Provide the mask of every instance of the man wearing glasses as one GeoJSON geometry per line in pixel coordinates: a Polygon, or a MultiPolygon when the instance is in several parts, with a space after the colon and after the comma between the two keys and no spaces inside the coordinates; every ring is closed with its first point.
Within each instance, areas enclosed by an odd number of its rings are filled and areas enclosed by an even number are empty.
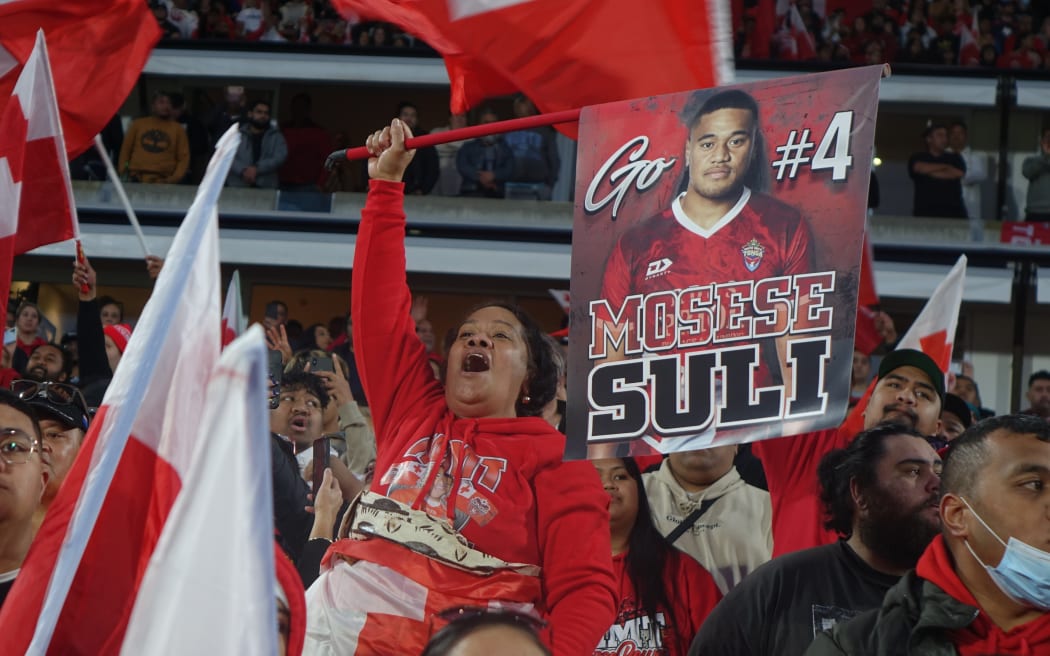
{"type": "Polygon", "coordinates": [[[38,417],[41,436],[41,449],[45,466],[49,469],[50,478],[42,500],[35,514],[34,529],[39,528],[51,503],[55,498],[79,451],[90,421],[90,411],[79,389],[70,384],[58,382],[39,382],[34,380],[23,379],[13,381],[11,388],[14,393],[32,407],[38,417]]]}
{"type": "Polygon", "coordinates": [[[20,569],[35,534],[33,519],[51,474],[42,459],[40,431],[33,409],[26,402],[10,391],[0,389],[0,605],[1,607],[20,569]]]}

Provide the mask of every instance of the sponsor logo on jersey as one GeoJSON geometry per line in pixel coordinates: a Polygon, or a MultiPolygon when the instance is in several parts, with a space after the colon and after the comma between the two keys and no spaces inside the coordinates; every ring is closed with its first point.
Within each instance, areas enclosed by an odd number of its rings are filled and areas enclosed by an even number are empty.
{"type": "Polygon", "coordinates": [[[648,263],[645,278],[646,280],[663,275],[665,275],[668,270],[673,263],[671,259],[667,258],[663,258],[661,259],[652,261],[648,263]]]}

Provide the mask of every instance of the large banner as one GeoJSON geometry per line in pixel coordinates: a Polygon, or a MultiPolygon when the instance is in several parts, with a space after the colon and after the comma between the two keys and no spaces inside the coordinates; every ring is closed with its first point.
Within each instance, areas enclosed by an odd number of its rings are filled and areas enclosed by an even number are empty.
{"type": "Polygon", "coordinates": [[[881,67],[875,66],[586,107],[581,117],[572,259],[568,428],[570,458],[678,451],[800,433],[837,425],[844,415],[849,394],[858,284],[881,67]]]}

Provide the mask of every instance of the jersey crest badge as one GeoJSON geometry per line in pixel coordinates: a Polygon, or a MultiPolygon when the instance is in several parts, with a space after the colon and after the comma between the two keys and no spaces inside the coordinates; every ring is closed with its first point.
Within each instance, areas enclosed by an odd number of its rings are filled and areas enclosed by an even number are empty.
{"type": "Polygon", "coordinates": [[[755,272],[760,265],[765,251],[765,249],[754,237],[741,248],[744,263],[749,272],[755,272]]]}

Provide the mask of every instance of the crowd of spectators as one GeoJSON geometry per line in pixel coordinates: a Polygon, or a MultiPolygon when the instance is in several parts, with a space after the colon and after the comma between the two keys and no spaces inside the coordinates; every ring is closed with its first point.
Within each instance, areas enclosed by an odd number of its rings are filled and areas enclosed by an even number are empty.
{"type": "Polygon", "coordinates": [[[889,63],[962,66],[974,68],[1050,70],[1050,8],[1043,3],[1015,0],[864,0],[846,2],[831,0],[760,0],[735,17],[735,53],[738,60],[767,59],[852,64],[874,64],[889,63]]]}
{"type": "MultiPolygon", "coordinates": [[[[750,2],[734,2],[734,49],[737,60],[760,59],[862,64],[895,63],[1007,69],[1050,70],[1050,9],[1028,0],[757,0],[750,2]]],[[[391,24],[367,21],[338,13],[328,0],[149,0],[166,40],[192,40],[345,45],[363,48],[430,50],[426,44],[391,24]]]]}
{"type": "MultiPolygon", "coordinates": [[[[752,450],[731,445],[660,456],[606,458],[589,463],[562,463],[566,345],[547,338],[518,307],[489,303],[471,312],[439,347],[424,298],[410,296],[404,278],[404,195],[433,194],[501,197],[525,191],[547,198],[560,168],[551,130],[529,130],[406,153],[402,137],[370,137],[372,180],[355,263],[354,312],[303,328],[279,299],[268,304],[262,318],[271,354],[270,440],[276,538],[307,587],[308,618],[287,616],[292,605],[278,600],[283,619],[309,626],[308,653],[420,653],[471,653],[584,654],[875,654],[911,644],[917,653],[1045,653],[1050,646],[1046,501],[1050,442],[1050,371],[1029,378],[1026,412],[988,420],[971,370],[946,381],[935,361],[920,351],[893,348],[898,334],[888,317],[881,317],[881,358],[855,353],[852,388],[871,391],[862,426],[765,441],[752,450]],[[319,484],[310,494],[319,439],[331,450],[319,484]],[[414,615],[381,611],[425,597],[414,615]],[[450,541],[458,562],[441,558],[450,541]],[[395,533],[415,527],[411,542],[395,533]]],[[[97,296],[98,276],[87,260],[75,263],[72,282],[79,298],[75,336],[56,342],[32,301],[11,312],[0,377],[0,605],[8,592],[130,340],[134,325],[117,300],[97,296]]],[[[236,124],[243,138],[227,183],[234,187],[321,189],[331,136],[312,120],[309,95],[293,98],[290,119],[276,127],[272,105],[231,86],[209,116],[192,117],[175,94],[156,93],[149,115],[134,122],[117,150],[120,171],[131,181],[185,183],[221,133],[236,124]]],[[[925,150],[910,163],[919,215],[966,216],[966,125],[928,127],[925,150]]],[[[401,124],[423,135],[416,106],[406,101],[396,109],[401,124]]],[[[229,4],[201,2],[200,10],[223,16],[243,36],[247,21],[228,18],[229,4]]],[[[1049,133],[1041,155],[1024,164],[1026,177],[1042,177],[1050,147],[1049,133]]],[[[174,0],[157,16],[174,26],[189,2],[174,0]]],[[[234,16],[259,14],[260,26],[275,15],[246,0],[234,16]]],[[[517,117],[536,112],[527,98],[514,100],[517,117]]],[[[454,115],[439,131],[465,125],[466,117],[454,115]]],[[[483,108],[480,122],[499,120],[495,110],[483,108]]],[[[147,268],[155,278],[163,262],[153,258],[147,268]]]]}
{"type": "Polygon", "coordinates": [[[425,44],[390,24],[379,22],[363,22],[355,18],[341,16],[327,0],[148,0],[161,29],[163,40],[236,41],[270,43],[294,43],[356,46],[362,48],[427,49],[425,44]]]}
{"type": "MultiPolygon", "coordinates": [[[[661,455],[607,457],[588,463],[562,463],[567,350],[513,305],[485,304],[471,312],[439,346],[424,297],[412,297],[404,281],[404,198],[411,154],[376,135],[370,138],[372,180],[354,269],[376,275],[355,277],[353,313],[304,328],[278,299],[267,304],[262,320],[271,352],[270,440],[276,538],[306,587],[305,606],[278,599],[286,639],[289,624],[308,625],[305,653],[496,653],[514,643],[528,654],[625,654],[889,654],[862,641],[865,635],[898,645],[920,640],[920,653],[954,653],[949,647],[974,646],[968,653],[1043,653],[1050,645],[1050,601],[1040,587],[1047,577],[1045,491],[1050,443],[1050,371],[1030,376],[1025,413],[988,419],[970,368],[946,382],[936,362],[922,351],[895,348],[898,334],[890,317],[880,314],[881,355],[855,354],[853,388],[871,388],[861,425],[756,443],[753,450],[732,445],[661,455]],[[929,619],[919,624],[899,606],[929,608],[929,619]],[[415,614],[381,612],[391,606],[415,608],[415,614]],[[427,606],[414,607],[420,589],[427,606]]],[[[75,342],[42,331],[40,309],[28,301],[12,312],[0,383],[1,446],[0,481],[16,495],[0,495],[0,605],[58,488],[135,329],[118,300],[97,297],[98,275],[87,260],[75,263],[72,281],[79,299],[75,342]],[[21,402],[38,406],[41,422],[21,402]]],[[[248,131],[270,129],[259,105],[250,105],[248,131]]],[[[398,126],[410,124],[410,105],[404,105],[398,126]]],[[[153,258],[147,266],[154,278],[164,263],[153,258]]],[[[930,156],[945,151],[939,134],[930,156]]]]}
{"type": "MultiPolygon", "coordinates": [[[[336,149],[347,147],[345,135],[335,134],[312,120],[312,96],[303,92],[292,97],[284,121],[276,122],[272,102],[261,98],[248,99],[243,86],[226,86],[222,100],[198,117],[190,113],[184,94],[158,91],[151,96],[150,115],[132,120],[125,135],[119,119],[114,119],[102,135],[120,176],[126,182],[162,184],[197,184],[216,142],[232,125],[239,125],[241,139],[226,186],[304,192],[361,191],[365,185],[363,169],[341,160],[326,170],[326,160],[336,149]]],[[[550,200],[561,169],[555,131],[549,125],[471,140],[455,141],[420,149],[406,175],[408,194],[550,200]]],[[[105,170],[93,149],[70,163],[73,179],[105,179],[105,170]]],[[[427,133],[420,123],[417,105],[405,100],[397,106],[397,114],[419,137],[427,133]]],[[[516,119],[537,114],[536,106],[521,94],[512,101],[516,119]]],[[[437,132],[468,126],[467,115],[451,115],[447,124],[433,129],[437,132]]],[[[485,106],[477,112],[480,124],[501,119],[495,109],[485,106]]]]}

